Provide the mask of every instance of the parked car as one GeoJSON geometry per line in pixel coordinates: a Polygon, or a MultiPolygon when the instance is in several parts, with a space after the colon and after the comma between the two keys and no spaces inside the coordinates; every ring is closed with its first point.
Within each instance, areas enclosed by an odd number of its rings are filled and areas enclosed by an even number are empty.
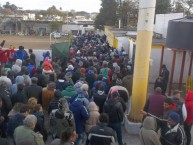
{"type": "Polygon", "coordinates": [[[61,34],[59,33],[54,33],[53,36],[55,39],[60,39],[61,38],[61,34]]]}

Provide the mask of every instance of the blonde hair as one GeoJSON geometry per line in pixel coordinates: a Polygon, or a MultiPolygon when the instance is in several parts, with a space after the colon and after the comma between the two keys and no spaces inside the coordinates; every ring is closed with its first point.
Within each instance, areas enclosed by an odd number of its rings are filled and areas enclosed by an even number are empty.
{"type": "Polygon", "coordinates": [[[36,104],[37,106],[37,99],[34,97],[30,97],[28,100],[27,104],[32,106],[33,108],[36,104]]]}

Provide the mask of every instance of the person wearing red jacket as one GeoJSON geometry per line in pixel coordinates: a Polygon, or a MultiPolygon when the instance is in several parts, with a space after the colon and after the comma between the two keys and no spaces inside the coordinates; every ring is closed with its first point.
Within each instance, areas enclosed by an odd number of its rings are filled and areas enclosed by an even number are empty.
{"type": "Polygon", "coordinates": [[[3,50],[1,46],[0,47],[0,61],[1,65],[5,65],[7,61],[7,54],[8,50],[3,50]]]}
{"type": "Polygon", "coordinates": [[[191,141],[191,130],[193,122],[193,91],[190,91],[190,89],[187,93],[187,95],[185,99],[185,104],[187,111],[187,119],[185,121],[184,126],[184,130],[186,134],[187,140],[187,141],[186,145],[190,145],[191,141]]]}
{"type": "Polygon", "coordinates": [[[43,65],[43,71],[47,73],[51,73],[55,71],[54,70],[51,63],[49,58],[47,57],[46,57],[44,62],[43,65]]]}
{"type": "Polygon", "coordinates": [[[8,50],[7,51],[8,64],[12,66],[14,61],[15,61],[14,55],[15,51],[13,46],[11,45],[10,44],[10,49],[8,50]]]}

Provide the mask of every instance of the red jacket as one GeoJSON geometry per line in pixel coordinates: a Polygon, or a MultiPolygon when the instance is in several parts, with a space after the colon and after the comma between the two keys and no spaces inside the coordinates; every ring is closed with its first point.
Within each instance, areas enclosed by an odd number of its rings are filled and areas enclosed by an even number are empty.
{"type": "Polygon", "coordinates": [[[187,95],[185,99],[185,104],[187,111],[187,118],[185,122],[188,126],[189,125],[193,123],[193,91],[188,91],[187,95]]]}
{"type": "Polygon", "coordinates": [[[43,69],[49,71],[49,70],[54,71],[52,66],[50,62],[49,61],[45,61],[43,64],[43,69]]]}
{"type": "Polygon", "coordinates": [[[8,60],[12,61],[16,60],[14,58],[14,54],[15,50],[12,48],[13,49],[9,49],[7,52],[7,56],[8,60]]]}
{"type": "Polygon", "coordinates": [[[2,63],[6,63],[7,61],[7,50],[0,50],[0,62],[2,63]]]}

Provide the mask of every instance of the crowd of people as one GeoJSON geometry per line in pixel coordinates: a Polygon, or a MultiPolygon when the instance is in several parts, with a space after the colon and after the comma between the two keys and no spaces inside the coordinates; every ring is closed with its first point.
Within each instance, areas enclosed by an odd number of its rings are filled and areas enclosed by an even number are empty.
{"type": "MultiPolygon", "coordinates": [[[[110,47],[106,40],[106,36],[102,36],[86,33],[75,38],[72,43],[69,50],[69,57],[65,57],[61,60],[55,56],[51,57],[49,52],[44,52],[42,62],[36,65],[36,57],[31,48],[27,53],[23,46],[19,46],[18,51],[11,47],[7,50],[0,49],[1,74],[0,79],[0,143],[4,145],[8,144],[7,139],[12,140],[13,145],[42,145],[47,143],[48,137],[52,138],[50,145],[79,145],[83,144],[90,145],[108,145],[117,141],[119,145],[127,144],[122,140],[122,125],[124,122],[124,113],[128,113],[130,102],[130,96],[132,95],[133,69],[133,61],[129,59],[123,47],[119,52],[117,49],[110,47]],[[10,61],[9,56],[13,57],[10,61]]],[[[173,91],[173,97],[167,97],[165,93],[169,77],[169,72],[164,64],[161,73],[155,84],[155,92],[148,99],[141,113],[144,117],[140,132],[140,140],[142,145],[190,145],[191,139],[191,129],[193,121],[193,91],[188,91],[185,103],[181,101],[180,90],[173,91]]]]}
{"type": "Polygon", "coordinates": [[[87,145],[110,144],[117,141],[119,145],[123,145],[121,129],[125,113],[128,108],[132,87],[132,64],[123,48],[119,51],[109,46],[106,40],[106,36],[100,36],[92,34],[83,34],[74,39],[70,48],[70,54],[68,58],[61,59],[54,56],[51,59],[50,52],[43,52],[43,59],[40,64],[36,64],[36,57],[32,49],[26,51],[23,46],[19,46],[17,50],[10,46],[10,49],[5,50],[0,47],[0,59],[1,65],[0,88],[0,129],[1,141],[4,145],[8,144],[7,139],[12,140],[12,144],[19,145],[27,144],[32,145],[42,145],[47,143],[48,137],[52,137],[51,145],[70,145],[74,142],[77,145],[85,144],[87,145]],[[9,61],[9,52],[12,52],[13,61],[9,61]]]}

